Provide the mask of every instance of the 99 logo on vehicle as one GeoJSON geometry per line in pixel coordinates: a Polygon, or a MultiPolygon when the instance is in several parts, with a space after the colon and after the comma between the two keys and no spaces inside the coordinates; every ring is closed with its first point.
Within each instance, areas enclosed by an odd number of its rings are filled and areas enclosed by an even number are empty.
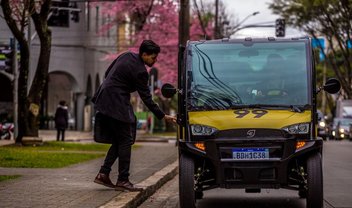
{"type": "Polygon", "coordinates": [[[238,118],[242,118],[249,114],[254,114],[254,117],[252,118],[259,118],[263,116],[269,112],[265,110],[241,110],[243,109],[234,111],[234,114],[238,115],[235,117],[238,118]]]}

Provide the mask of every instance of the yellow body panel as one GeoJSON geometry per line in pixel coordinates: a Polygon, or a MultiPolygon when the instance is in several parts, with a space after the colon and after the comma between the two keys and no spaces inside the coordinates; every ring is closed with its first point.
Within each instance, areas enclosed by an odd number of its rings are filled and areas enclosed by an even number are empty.
{"type": "Polygon", "coordinates": [[[261,128],[280,129],[287,126],[294,124],[301,123],[309,123],[311,120],[311,111],[306,111],[302,113],[292,112],[288,110],[265,110],[268,112],[266,114],[258,118],[255,118],[256,114],[252,114],[252,110],[247,110],[250,112],[241,118],[235,118],[239,115],[234,114],[234,110],[223,110],[219,111],[205,111],[189,112],[189,124],[199,124],[208,126],[216,128],[219,130],[235,129],[244,128],[261,128]]]}

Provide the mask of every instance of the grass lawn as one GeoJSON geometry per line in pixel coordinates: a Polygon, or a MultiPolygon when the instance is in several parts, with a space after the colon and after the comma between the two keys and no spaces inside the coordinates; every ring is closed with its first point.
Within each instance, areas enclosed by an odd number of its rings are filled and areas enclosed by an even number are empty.
{"type": "Polygon", "coordinates": [[[17,175],[0,175],[0,182],[7,180],[15,179],[21,176],[17,175]]]}
{"type": "Polygon", "coordinates": [[[58,142],[46,142],[41,146],[32,147],[28,146],[17,146],[13,145],[7,146],[0,146],[0,167],[8,167],[31,168],[59,168],[78,163],[83,162],[105,156],[106,153],[110,146],[111,145],[103,144],[92,143],[86,144],[78,143],[58,142]]]}

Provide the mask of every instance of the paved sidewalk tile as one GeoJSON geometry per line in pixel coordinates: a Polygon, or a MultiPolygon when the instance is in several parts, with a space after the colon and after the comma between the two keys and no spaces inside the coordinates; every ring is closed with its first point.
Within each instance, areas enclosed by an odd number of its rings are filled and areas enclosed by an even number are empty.
{"type": "MultiPolygon", "coordinates": [[[[65,168],[55,169],[36,169],[14,168],[0,168],[0,175],[23,175],[20,178],[6,181],[0,183],[0,207],[12,208],[25,207],[47,208],[48,207],[70,207],[95,208],[105,204],[121,193],[112,189],[93,183],[93,181],[102,163],[104,158],[100,158],[85,163],[73,165],[65,168]]],[[[177,160],[177,147],[171,143],[140,143],[141,147],[132,150],[131,177],[131,182],[138,183],[142,181],[169,164],[177,160]]],[[[111,180],[116,183],[117,175],[117,166],[115,164],[111,173],[111,180]]]]}

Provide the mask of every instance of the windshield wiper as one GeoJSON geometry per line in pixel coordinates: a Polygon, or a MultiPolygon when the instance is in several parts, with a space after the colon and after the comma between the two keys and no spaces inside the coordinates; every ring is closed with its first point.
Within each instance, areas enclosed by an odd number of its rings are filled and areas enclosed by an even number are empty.
{"type": "Polygon", "coordinates": [[[192,95],[197,96],[197,94],[206,97],[213,97],[215,96],[220,99],[223,99],[223,97],[229,99],[233,100],[233,103],[242,103],[242,101],[240,97],[237,93],[237,92],[231,89],[232,91],[230,92],[223,89],[221,89],[214,87],[206,85],[198,84],[196,84],[188,90],[192,92],[192,95]]]}
{"type": "Polygon", "coordinates": [[[231,109],[236,109],[251,108],[268,109],[276,108],[283,109],[289,109],[294,112],[302,113],[306,109],[305,106],[295,105],[289,105],[271,104],[239,104],[237,105],[233,105],[232,104],[231,109]]]}

